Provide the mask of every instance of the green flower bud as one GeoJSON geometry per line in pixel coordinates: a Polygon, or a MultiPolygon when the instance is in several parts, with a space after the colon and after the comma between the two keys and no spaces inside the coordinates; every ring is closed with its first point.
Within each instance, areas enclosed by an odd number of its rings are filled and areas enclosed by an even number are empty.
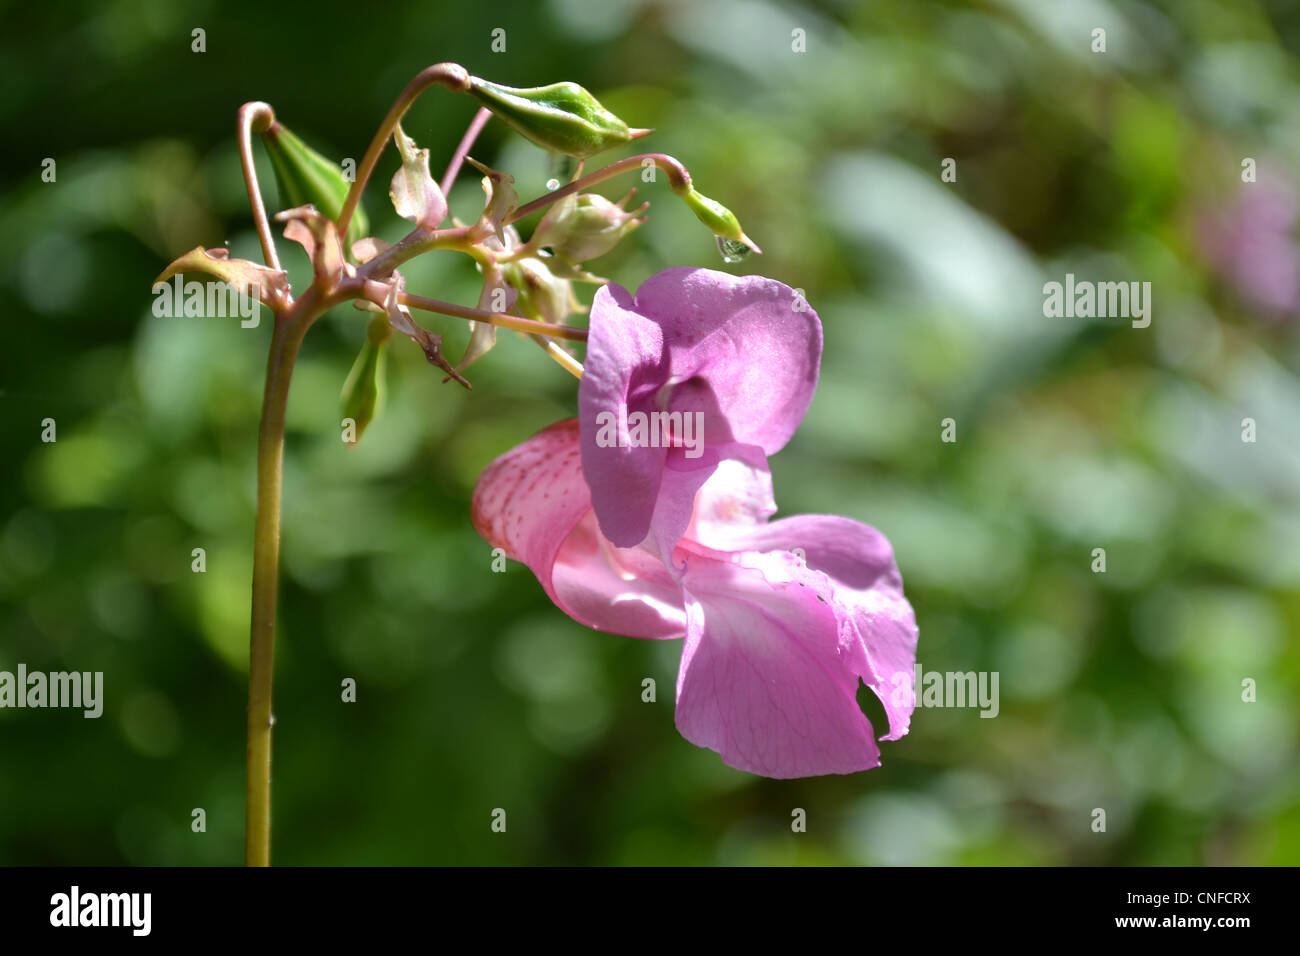
{"type": "Polygon", "coordinates": [[[578,305],[573,293],[571,281],[555,276],[547,263],[554,260],[530,257],[502,264],[502,273],[508,283],[518,291],[517,308],[525,317],[554,324],[564,324],[578,305]]]}
{"type": "Polygon", "coordinates": [[[569,194],[553,203],[538,225],[529,242],[536,248],[553,248],[564,241],[570,231],[577,205],[577,194],[569,194]]]}
{"type": "Polygon", "coordinates": [[[537,248],[548,247],[552,249],[556,257],[569,263],[581,263],[608,253],[629,232],[645,221],[637,217],[647,208],[648,203],[629,213],[623,207],[631,193],[618,203],[614,203],[602,196],[595,194],[570,195],[556,203],[540,223],[532,241],[537,248]]]}
{"type": "Polygon", "coordinates": [[[531,141],[546,149],[580,158],[584,158],[627,142],[650,131],[630,129],[624,121],[603,107],[593,95],[576,83],[563,82],[541,87],[521,89],[499,85],[471,76],[469,92],[484,106],[531,141]]]}
{"type": "MultiPolygon", "coordinates": [[[[344,176],[339,165],[331,162],[308,146],[282,124],[275,122],[262,134],[280,192],[282,206],[287,209],[310,204],[331,220],[337,220],[351,185],[344,176]]],[[[348,247],[368,232],[368,220],[359,204],[350,221],[346,243],[348,247]]]]}
{"type": "Polygon", "coordinates": [[[375,418],[383,398],[384,345],[390,333],[387,313],[381,312],[369,322],[367,337],[344,385],[341,396],[343,417],[353,419],[355,423],[355,437],[358,442],[368,424],[375,418]]]}

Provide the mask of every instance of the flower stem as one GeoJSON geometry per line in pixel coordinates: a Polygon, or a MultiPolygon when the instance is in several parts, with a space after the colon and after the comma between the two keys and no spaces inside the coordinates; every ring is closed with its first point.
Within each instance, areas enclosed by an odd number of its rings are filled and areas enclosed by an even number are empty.
{"type": "Polygon", "coordinates": [[[287,401],[294,362],[305,332],[324,307],[313,287],[288,310],[276,318],[270,347],[259,432],[257,464],[257,504],[255,530],[250,648],[246,767],[246,865],[270,866],[271,808],[272,694],[282,490],[282,471],[287,401]]]}
{"type": "Polygon", "coordinates": [[[412,79],[393,104],[378,128],[357,170],[356,177],[350,188],[336,224],[340,236],[346,235],[350,221],[366,185],[388,140],[396,126],[412,103],[426,90],[433,85],[441,85],[457,92],[465,92],[470,88],[469,73],[464,67],[454,63],[439,63],[425,68],[412,79]]]}
{"type": "Polygon", "coordinates": [[[243,104],[238,113],[237,134],[242,170],[256,228],[263,251],[265,262],[271,268],[277,270],[281,268],[258,182],[251,143],[252,131],[263,132],[275,122],[274,110],[264,102],[256,101],[243,104]]]}
{"type": "Polygon", "coordinates": [[[450,249],[475,257],[480,254],[469,239],[470,227],[453,227],[432,231],[418,227],[400,241],[361,266],[357,273],[364,279],[387,276],[405,262],[426,252],[438,249],[450,249]]]}
{"type": "Polygon", "coordinates": [[[412,308],[463,318],[472,321],[484,322],[506,328],[537,335],[585,342],[588,337],[588,330],[528,319],[511,314],[487,311],[401,292],[398,297],[399,302],[412,308]]]}
{"type": "Polygon", "coordinates": [[[687,189],[692,181],[688,170],[676,159],[665,154],[642,154],[617,161],[592,173],[577,179],[558,189],[519,207],[505,219],[505,225],[514,223],[570,194],[575,193],[625,172],[643,168],[646,161],[667,173],[670,187],[674,192],[687,189]]]}
{"type": "Polygon", "coordinates": [[[476,113],[467,130],[459,144],[444,174],[440,187],[441,192],[446,196],[450,192],[465,158],[472,147],[482,129],[491,116],[491,111],[482,106],[476,113]]]}
{"type": "Polygon", "coordinates": [[[582,379],[584,366],[555,342],[540,335],[534,334],[529,336],[554,360],[563,368],[576,378],[582,379]]]}

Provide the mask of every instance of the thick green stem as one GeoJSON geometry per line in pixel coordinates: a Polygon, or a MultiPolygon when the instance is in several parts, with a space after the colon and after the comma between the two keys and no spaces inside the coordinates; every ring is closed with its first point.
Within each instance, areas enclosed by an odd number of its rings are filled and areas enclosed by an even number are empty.
{"type": "Polygon", "coordinates": [[[305,332],[323,308],[313,288],[275,321],[269,356],[260,424],[257,464],[257,492],[251,620],[246,768],[246,865],[270,866],[271,809],[272,697],[282,489],[282,471],[287,401],[294,362],[305,332]]]}

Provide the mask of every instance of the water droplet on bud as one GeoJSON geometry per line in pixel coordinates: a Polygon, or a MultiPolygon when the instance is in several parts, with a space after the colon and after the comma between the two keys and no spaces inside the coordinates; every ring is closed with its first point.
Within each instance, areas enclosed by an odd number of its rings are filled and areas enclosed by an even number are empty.
{"type": "Polygon", "coordinates": [[[577,163],[573,156],[553,152],[548,155],[547,168],[548,179],[547,190],[552,191],[573,178],[577,167],[577,163]]]}
{"type": "Polygon", "coordinates": [[[741,261],[752,252],[751,248],[742,242],[716,236],[717,246],[722,258],[725,263],[736,263],[741,261]]]}

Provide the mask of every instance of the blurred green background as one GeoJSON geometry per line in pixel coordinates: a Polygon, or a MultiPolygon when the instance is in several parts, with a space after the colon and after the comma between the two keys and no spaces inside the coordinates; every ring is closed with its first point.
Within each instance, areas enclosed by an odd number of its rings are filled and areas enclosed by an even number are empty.
{"type": "MultiPolygon", "coordinates": [[[[99,721],[68,710],[0,710],[0,864],[224,864],[242,861],[243,742],[256,427],[270,323],[153,317],[149,285],[170,259],[200,243],[258,259],[234,144],[235,109],[256,98],[329,157],[359,157],[392,98],[420,67],[444,59],[508,85],[579,81],[632,124],[658,130],[637,146],[678,155],[703,191],[732,207],[767,255],[724,267],[708,234],[662,184],[610,181],[613,198],[635,184],[652,203],[650,223],[592,269],[630,288],[670,264],[764,273],[804,290],[826,326],[822,384],[802,431],[772,462],[781,514],[833,511],[878,525],[892,540],[920,626],[919,660],[927,671],[998,671],[1001,713],[926,708],[867,774],[780,782],[733,772],[677,735],[671,704],[680,642],[639,642],[584,630],[551,606],[525,567],[498,574],[469,521],[469,492],[486,462],[576,408],[575,381],[512,333],[472,371],[473,394],[445,385],[410,342],[392,343],[385,410],[354,451],[340,443],[338,393],[365,331],[362,313],[337,308],[309,336],[293,382],[287,455],[276,713],[274,860],[284,864],[484,863],[1283,864],[1300,862],[1300,252],[1296,232],[1300,131],[1300,8],[1289,0],[1028,0],[775,3],[620,0],[504,4],[180,3],[115,0],[78,6],[4,3],[0,283],[8,316],[1,354],[0,669],[104,671],[106,706],[99,721]],[[1152,326],[1042,316],[1042,284],[1067,274],[1154,284],[1152,326]],[[642,678],[657,679],[658,703],[641,702],[642,678]],[[792,809],[807,810],[807,834],[791,834],[792,809]],[[207,549],[207,573],[190,572],[194,547],[207,549]],[[57,443],[40,442],[42,419],[57,420],[57,443]],[[496,807],[508,810],[508,833],[489,830],[496,807]],[[1093,27],[1107,30],[1107,53],[1091,52],[1093,27]],[[358,681],[357,703],[340,702],[345,677],[358,681]],[[1258,182],[1242,183],[1243,158],[1257,160],[1258,182]],[[952,417],[958,441],[940,442],[940,420],[952,417]],[[193,28],[206,29],[206,53],[190,52],[193,28]],[[1107,832],[1092,832],[1092,808],[1107,810],[1107,832]],[[1258,442],[1242,443],[1244,417],[1256,419],[1258,442]],[[1107,549],[1107,573],[1090,571],[1096,547],[1107,549]],[[207,833],[190,832],[196,807],[207,811],[207,833]],[[57,182],[40,181],[44,158],[56,159],[57,182]],[[956,182],[939,179],[945,157],[956,159],[956,182]]],[[[470,99],[431,91],[405,124],[440,170],[475,110],[470,99]]],[[[493,121],[472,154],[515,175],[524,200],[545,191],[547,156],[493,121]]],[[[406,268],[411,291],[473,304],[479,283],[469,261],[446,253],[406,268]]],[[[365,201],[379,236],[403,235],[384,190],[397,160],[389,149],[365,201]]],[[[482,198],[475,176],[463,176],[451,198],[457,214],[474,217],[482,198]]],[[[465,323],[423,316],[459,355],[465,323]]],[[[281,245],[299,289],[309,272],[298,250],[281,245]]],[[[259,144],[269,205],[279,208],[259,144]]]]}

